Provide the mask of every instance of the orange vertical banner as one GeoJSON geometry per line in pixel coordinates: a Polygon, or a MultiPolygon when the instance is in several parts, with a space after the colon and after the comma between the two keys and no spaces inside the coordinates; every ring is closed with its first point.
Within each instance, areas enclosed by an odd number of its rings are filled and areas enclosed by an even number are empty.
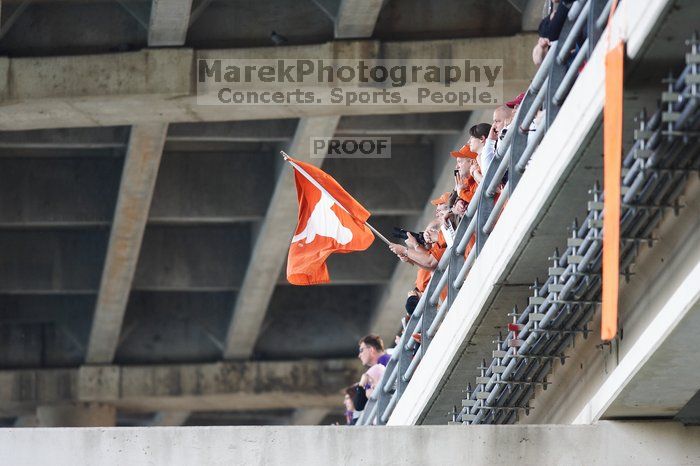
{"type": "MultiPolygon", "coordinates": [[[[612,340],[617,335],[618,317],[619,267],[620,232],[622,143],[623,109],[624,42],[619,38],[612,48],[608,47],[605,59],[605,92],[604,115],[604,199],[602,283],[602,305],[601,338],[606,341],[612,340]]],[[[609,20],[608,45],[612,32],[612,22],[609,20]]],[[[611,20],[615,9],[615,1],[610,14],[611,20]]]]}

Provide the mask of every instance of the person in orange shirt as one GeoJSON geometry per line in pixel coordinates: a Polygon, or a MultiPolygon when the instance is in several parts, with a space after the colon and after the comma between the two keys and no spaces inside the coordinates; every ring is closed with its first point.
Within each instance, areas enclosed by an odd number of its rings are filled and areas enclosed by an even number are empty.
{"type": "Polygon", "coordinates": [[[471,150],[469,145],[464,145],[457,151],[450,151],[451,156],[457,159],[456,166],[456,184],[455,188],[460,198],[467,202],[471,201],[478,186],[478,184],[474,177],[471,175],[472,167],[476,165],[475,161],[478,154],[471,150]]]}
{"type": "Polygon", "coordinates": [[[419,267],[416,280],[416,290],[421,293],[425,291],[433,272],[446,249],[446,243],[439,244],[439,233],[440,220],[434,220],[429,223],[424,232],[424,238],[427,248],[420,245],[415,237],[409,233],[404,245],[396,244],[393,243],[388,247],[403,261],[419,267]]]}
{"type": "Polygon", "coordinates": [[[389,245],[390,250],[396,254],[402,261],[411,263],[427,270],[431,271],[435,269],[440,258],[445,248],[438,245],[440,220],[434,220],[429,223],[424,232],[424,239],[427,247],[422,246],[412,234],[408,232],[408,237],[405,241],[405,246],[393,243],[389,245]]]}
{"type": "Polygon", "coordinates": [[[450,211],[450,202],[453,192],[445,192],[439,197],[430,201],[432,205],[436,207],[435,217],[439,219],[441,218],[450,211]]]}
{"type": "Polygon", "coordinates": [[[441,221],[439,234],[437,243],[441,246],[445,248],[452,244],[454,238],[455,230],[457,223],[452,208],[458,198],[456,191],[446,192],[438,198],[431,200],[431,204],[435,205],[436,207],[435,217],[441,221]]]}

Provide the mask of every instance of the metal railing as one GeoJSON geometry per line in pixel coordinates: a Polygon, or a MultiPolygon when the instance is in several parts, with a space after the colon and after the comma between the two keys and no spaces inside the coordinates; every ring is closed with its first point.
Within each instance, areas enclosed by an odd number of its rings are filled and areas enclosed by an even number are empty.
{"type": "Polygon", "coordinates": [[[389,418],[437,331],[489,236],[503,208],[515,189],[532,155],[554,120],[578,75],[577,70],[588,57],[601,36],[612,0],[578,0],[572,5],[558,41],[552,43],[550,48],[526,92],[509,130],[498,144],[495,158],[488,169],[455,233],[453,245],[445,252],[390,358],[384,376],[370,397],[357,425],[385,424],[389,418]],[[544,110],[545,118],[533,131],[534,121],[540,109],[544,110]],[[421,333],[421,342],[417,343],[412,337],[413,332],[421,333]],[[440,295],[447,286],[447,298],[440,303],[440,295]],[[504,186],[500,183],[506,175],[508,179],[504,186]]]}
{"type": "MultiPolygon", "coordinates": [[[[549,385],[546,378],[557,360],[564,362],[567,356],[563,353],[580,333],[585,338],[589,332],[587,327],[599,303],[601,288],[603,194],[596,182],[592,190],[592,198],[588,205],[588,215],[581,225],[574,221],[564,254],[554,253],[546,282],[541,285],[536,281],[527,307],[520,313],[516,307],[511,314],[513,321],[508,327],[505,339],[499,336],[489,366],[484,359],[474,390],[469,383],[460,413],[455,410],[453,421],[469,424],[486,423],[510,423],[516,421],[520,411],[530,412],[529,402],[534,395],[536,387],[549,385]]],[[[630,273],[629,268],[637,256],[640,243],[654,243],[652,232],[663,218],[664,212],[671,210],[678,214],[681,207],[678,200],[690,174],[700,172],[700,146],[697,139],[700,135],[700,59],[697,34],[690,42],[693,50],[686,57],[686,67],[677,79],[667,78],[667,91],[662,93],[662,105],[650,119],[643,113],[639,116],[634,145],[623,159],[620,262],[626,278],[630,273]]]]}

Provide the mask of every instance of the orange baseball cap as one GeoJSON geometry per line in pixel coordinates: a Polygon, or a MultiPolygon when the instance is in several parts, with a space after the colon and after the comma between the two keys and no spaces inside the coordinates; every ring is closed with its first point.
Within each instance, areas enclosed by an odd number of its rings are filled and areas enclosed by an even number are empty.
{"type": "Polygon", "coordinates": [[[464,145],[457,151],[451,151],[450,153],[452,157],[459,158],[466,158],[475,159],[477,158],[477,154],[471,151],[468,145],[464,145]]]}
{"type": "Polygon", "coordinates": [[[431,200],[431,204],[437,206],[437,205],[444,204],[448,202],[450,198],[452,193],[450,192],[446,192],[438,198],[436,199],[431,200]]]}

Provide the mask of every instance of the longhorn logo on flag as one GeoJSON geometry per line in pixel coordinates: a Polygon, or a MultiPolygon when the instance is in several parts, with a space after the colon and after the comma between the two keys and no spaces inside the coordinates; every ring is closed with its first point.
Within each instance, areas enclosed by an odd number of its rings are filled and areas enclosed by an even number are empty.
{"type": "Polygon", "coordinates": [[[372,244],[374,237],[370,227],[365,223],[371,214],[338,184],[331,176],[312,165],[291,158],[283,154],[288,162],[293,166],[299,206],[297,227],[292,239],[288,255],[287,278],[290,283],[296,285],[310,285],[330,282],[326,260],[332,253],[345,253],[365,250],[372,244]]]}

